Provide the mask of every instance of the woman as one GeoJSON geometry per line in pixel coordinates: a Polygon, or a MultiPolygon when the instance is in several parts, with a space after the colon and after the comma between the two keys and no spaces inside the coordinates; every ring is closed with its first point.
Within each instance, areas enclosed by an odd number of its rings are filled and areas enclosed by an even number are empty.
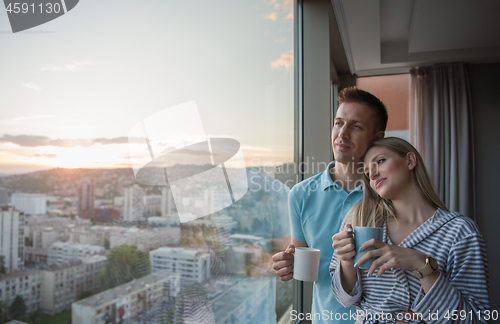
{"type": "Polygon", "coordinates": [[[387,138],[374,141],[365,154],[365,171],[362,201],[351,209],[345,219],[340,232],[332,237],[335,252],[330,265],[333,291],[338,301],[346,307],[356,306],[358,314],[357,323],[468,323],[487,322],[493,314],[489,310],[488,287],[488,269],[484,242],[474,222],[466,216],[449,212],[434,191],[421,157],[413,146],[400,138],[387,138]],[[354,264],[355,252],[351,229],[355,226],[383,227],[383,241],[371,240],[358,247],[361,251],[373,246],[378,248],[368,252],[354,264]],[[362,271],[356,267],[373,257],[377,257],[369,270],[362,271]]]}

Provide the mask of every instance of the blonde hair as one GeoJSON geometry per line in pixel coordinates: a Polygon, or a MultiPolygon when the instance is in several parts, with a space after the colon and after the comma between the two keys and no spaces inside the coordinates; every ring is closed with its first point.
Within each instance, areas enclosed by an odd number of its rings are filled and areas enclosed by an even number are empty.
{"type": "MultiPolygon", "coordinates": [[[[363,197],[361,201],[350,209],[345,218],[341,226],[340,231],[344,230],[346,224],[351,224],[352,226],[381,227],[388,217],[395,217],[395,212],[391,201],[380,197],[370,186],[370,179],[363,173],[363,197]]],[[[447,211],[449,211],[436,193],[429,177],[422,158],[416,149],[409,143],[402,139],[394,137],[388,137],[373,141],[369,146],[367,151],[374,147],[380,147],[388,149],[393,152],[402,157],[406,157],[408,153],[413,152],[416,157],[416,165],[413,169],[414,180],[423,198],[431,205],[436,208],[440,208],[447,211]]]]}

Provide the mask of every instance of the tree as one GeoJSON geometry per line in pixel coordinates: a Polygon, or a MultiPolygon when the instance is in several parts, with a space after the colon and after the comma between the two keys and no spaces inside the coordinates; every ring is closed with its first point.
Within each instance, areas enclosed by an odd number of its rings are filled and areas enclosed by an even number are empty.
{"type": "Polygon", "coordinates": [[[12,304],[10,305],[9,310],[10,317],[14,319],[19,319],[26,316],[26,313],[27,307],[23,298],[19,295],[17,295],[14,300],[12,304]]]}
{"type": "Polygon", "coordinates": [[[99,275],[97,279],[99,286],[104,290],[110,289],[122,284],[124,284],[134,279],[141,278],[151,273],[151,266],[148,253],[138,250],[137,246],[133,246],[124,244],[111,249],[107,256],[107,262],[103,270],[99,275]]]}
{"type": "Polygon", "coordinates": [[[91,291],[83,291],[80,295],[79,299],[83,299],[93,296],[93,292],[91,291]]]}
{"type": "Polygon", "coordinates": [[[7,308],[4,302],[0,300],[0,323],[4,323],[8,322],[8,313],[7,308]]]}
{"type": "Polygon", "coordinates": [[[0,256],[0,274],[2,274],[6,273],[5,264],[5,260],[4,262],[5,256],[1,255],[0,256]]]}
{"type": "Polygon", "coordinates": [[[30,239],[27,237],[25,237],[25,246],[29,246],[32,247],[32,243],[30,239]]]}
{"type": "Polygon", "coordinates": [[[110,242],[109,239],[104,239],[104,248],[107,250],[109,250],[110,246],[110,242]]]}

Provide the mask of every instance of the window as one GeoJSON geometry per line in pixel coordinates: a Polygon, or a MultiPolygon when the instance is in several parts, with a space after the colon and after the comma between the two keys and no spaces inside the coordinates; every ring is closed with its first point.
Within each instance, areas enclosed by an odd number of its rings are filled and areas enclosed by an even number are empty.
{"type": "MultiPolygon", "coordinates": [[[[83,245],[89,240],[110,250],[129,243],[145,254],[141,262],[129,265],[146,276],[150,276],[149,250],[165,249],[173,264],[168,270],[175,283],[153,302],[185,303],[187,297],[209,308],[189,308],[210,312],[217,323],[233,317],[263,324],[277,310],[280,317],[291,303],[291,283],[282,283],[266,273],[269,257],[282,248],[289,233],[287,205],[287,193],[296,180],[295,174],[284,172],[282,166],[295,162],[295,146],[293,1],[227,1],[215,5],[211,2],[196,0],[192,2],[143,1],[139,7],[133,1],[121,1],[119,7],[106,2],[96,5],[80,3],[65,16],[34,28],[33,33],[10,35],[1,54],[0,67],[4,72],[0,89],[2,116],[0,136],[0,174],[21,174],[25,186],[19,189],[14,175],[0,176],[0,187],[45,195],[41,213],[58,222],[36,225],[29,217],[25,220],[30,227],[39,226],[41,231],[53,225],[60,237],[70,237],[83,245]],[[184,274],[197,274],[188,288],[178,282],[184,274]],[[250,295],[261,302],[246,308],[245,300],[250,295]],[[87,220],[97,225],[92,229],[79,223],[87,220]],[[191,260],[184,269],[177,260],[191,260]],[[103,206],[110,207],[109,215],[103,212],[103,206]],[[246,309],[244,314],[234,313],[239,309],[246,309]]],[[[56,271],[54,284],[60,291],[64,284],[64,272],[56,271]]],[[[45,237],[33,240],[33,249],[42,247],[45,237]]],[[[60,249],[60,260],[69,260],[68,251],[60,249]]],[[[42,267],[44,262],[33,262],[30,267],[42,267]]],[[[176,319],[192,314],[175,314],[176,319]]],[[[178,312],[188,308],[174,306],[178,312]]],[[[81,271],[93,269],[82,265],[81,271]]],[[[93,271],[88,282],[95,280],[93,271]]],[[[162,307],[150,307],[151,312],[162,307]]]]}

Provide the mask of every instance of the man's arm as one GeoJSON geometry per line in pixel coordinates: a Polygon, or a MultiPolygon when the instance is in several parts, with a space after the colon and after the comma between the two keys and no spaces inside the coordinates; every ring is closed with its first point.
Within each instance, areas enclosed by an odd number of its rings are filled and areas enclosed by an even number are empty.
{"type": "Polygon", "coordinates": [[[298,247],[307,247],[307,243],[303,241],[294,240],[290,234],[288,237],[281,238],[272,240],[272,251],[275,252],[281,251],[285,251],[287,247],[291,244],[298,247]]]}
{"type": "Polygon", "coordinates": [[[303,241],[299,241],[294,239],[295,238],[291,238],[292,245],[294,245],[296,247],[308,247],[307,242],[303,241]]]}

